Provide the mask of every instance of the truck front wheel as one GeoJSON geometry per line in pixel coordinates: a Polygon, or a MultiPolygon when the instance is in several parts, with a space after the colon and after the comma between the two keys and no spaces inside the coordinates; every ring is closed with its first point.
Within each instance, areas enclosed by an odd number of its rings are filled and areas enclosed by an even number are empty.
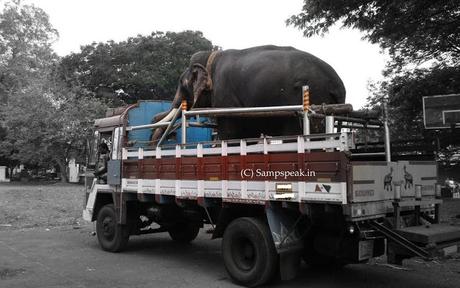
{"type": "Polygon", "coordinates": [[[116,211],[113,204],[107,204],[101,208],[98,214],[96,224],[96,231],[99,243],[102,249],[106,251],[113,252],[119,252],[125,249],[127,245],[129,237],[129,227],[126,225],[121,225],[117,223],[116,211]]]}
{"type": "Polygon", "coordinates": [[[231,222],[224,232],[222,244],[222,250],[224,263],[228,273],[235,282],[250,287],[258,286],[266,283],[271,280],[276,273],[278,257],[268,225],[261,220],[256,218],[242,217],[231,222]]]}

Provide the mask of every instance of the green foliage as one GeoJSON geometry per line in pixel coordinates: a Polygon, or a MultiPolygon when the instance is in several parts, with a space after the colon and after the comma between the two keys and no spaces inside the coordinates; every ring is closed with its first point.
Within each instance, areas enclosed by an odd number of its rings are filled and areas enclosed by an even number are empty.
{"type": "Polygon", "coordinates": [[[448,64],[456,63],[460,58],[460,0],[444,0],[440,1],[424,0],[410,0],[406,1],[392,0],[351,0],[347,1],[325,0],[305,0],[302,12],[289,18],[286,23],[295,26],[302,30],[307,37],[317,34],[323,34],[333,25],[339,23],[344,27],[359,29],[365,33],[365,38],[372,43],[376,43],[389,51],[396,65],[392,68],[400,68],[406,64],[413,62],[423,62],[434,59],[448,64]]]}
{"type": "MultiPolygon", "coordinates": [[[[14,166],[18,163],[46,167],[58,165],[64,173],[68,162],[71,158],[79,158],[84,153],[87,139],[91,133],[91,128],[94,118],[102,116],[106,106],[99,100],[94,98],[94,94],[78,85],[68,85],[59,78],[55,77],[52,68],[57,66],[58,59],[51,48],[51,44],[57,38],[57,32],[49,22],[48,16],[42,9],[28,5],[23,5],[18,1],[7,2],[0,16],[0,96],[2,97],[0,105],[0,159],[4,165],[14,166]]],[[[65,172],[61,177],[65,178],[65,172]]]]}
{"type": "MultiPolygon", "coordinates": [[[[48,15],[41,9],[30,5],[24,5],[18,0],[6,1],[4,9],[0,12],[0,162],[12,166],[20,163],[38,167],[59,166],[61,171],[65,172],[68,162],[72,157],[83,161],[87,141],[92,135],[93,119],[103,116],[107,106],[107,98],[113,106],[120,102],[134,102],[138,99],[172,99],[180,74],[188,65],[190,55],[201,50],[212,50],[212,44],[199,32],[187,31],[179,33],[167,32],[155,32],[148,36],[137,36],[121,42],[94,43],[82,47],[80,52],[59,59],[50,47],[57,38],[59,33],[50,24],[48,15]]],[[[60,176],[65,178],[65,173],[60,176]]]]}
{"type": "Polygon", "coordinates": [[[134,102],[139,99],[172,99],[176,88],[179,77],[188,65],[190,56],[201,50],[212,50],[212,43],[203,37],[202,32],[186,31],[181,33],[167,32],[155,32],[148,36],[131,37],[126,41],[119,42],[95,43],[81,47],[81,52],[72,54],[63,58],[59,70],[61,76],[67,83],[77,83],[89,90],[96,92],[98,96],[120,97],[127,102],[134,102]]]}
{"type": "Polygon", "coordinates": [[[429,132],[425,131],[423,126],[422,101],[422,96],[456,93],[460,93],[460,13],[460,0],[444,0],[440,1],[424,0],[410,0],[406,1],[388,0],[352,0],[346,1],[324,0],[304,0],[304,5],[301,13],[291,16],[286,23],[301,29],[307,37],[317,34],[325,34],[330,27],[337,24],[343,27],[358,29],[364,33],[364,38],[372,43],[377,44],[391,56],[383,75],[387,78],[381,83],[372,85],[370,91],[371,95],[368,99],[368,108],[377,109],[381,106],[383,100],[388,100],[389,113],[393,136],[400,139],[426,136],[429,132]]]}
{"type": "Polygon", "coordinates": [[[32,5],[21,5],[20,1],[6,2],[3,10],[0,14],[0,102],[5,103],[17,91],[25,87],[34,79],[43,77],[42,70],[44,69],[56,60],[56,56],[50,48],[53,41],[57,39],[58,33],[51,25],[47,14],[41,9],[32,5]]]}
{"type": "Polygon", "coordinates": [[[71,158],[84,159],[83,153],[92,134],[91,130],[94,118],[103,116],[106,106],[85,89],[78,87],[69,87],[51,79],[47,81],[38,81],[24,89],[13,98],[4,114],[7,133],[2,145],[3,151],[11,151],[9,157],[22,163],[32,165],[38,165],[44,167],[57,164],[63,171],[71,158]]]}

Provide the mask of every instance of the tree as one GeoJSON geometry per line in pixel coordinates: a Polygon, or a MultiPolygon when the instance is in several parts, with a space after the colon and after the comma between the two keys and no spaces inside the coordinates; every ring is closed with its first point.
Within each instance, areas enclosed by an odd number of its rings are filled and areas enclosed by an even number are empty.
{"type": "Polygon", "coordinates": [[[3,105],[18,91],[24,88],[32,81],[43,76],[42,70],[47,67],[57,59],[51,48],[53,41],[57,39],[58,35],[57,31],[51,26],[48,15],[41,9],[32,5],[22,5],[19,0],[15,0],[6,3],[3,10],[0,14],[0,100],[3,105]]]}
{"type": "Polygon", "coordinates": [[[81,156],[86,146],[86,140],[91,134],[91,128],[94,118],[102,116],[106,106],[99,100],[95,99],[94,94],[74,83],[69,85],[56,76],[54,67],[58,64],[58,58],[50,47],[59,34],[51,25],[48,16],[43,10],[32,5],[22,5],[19,0],[14,0],[6,3],[0,17],[0,94],[1,98],[0,109],[0,156],[3,164],[8,163],[14,165],[18,163],[43,167],[60,166],[61,178],[65,181],[67,177],[66,173],[68,161],[72,158],[81,156]]]}
{"type": "Polygon", "coordinates": [[[52,42],[57,39],[58,33],[50,24],[48,16],[43,10],[32,5],[22,5],[20,0],[6,1],[3,8],[0,12],[0,129],[2,132],[0,138],[0,143],[1,151],[0,160],[2,164],[12,167],[18,164],[17,160],[10,157],[14,152],[9,144],[7,140],[9,130],[6,126],[6,114],[11,108],[11,101],[26,91],[32,89],[31,85],[42,80],[47,74],[42,72],[56,61],[57,57],[53,52],[51,48],[52,42]]]}
{"type": "Polygon", "coordinates": [[[11,151],[9,157],[22,163],[35,166],[47,167],[57,165],[60,169],[62,181],[67,181],[67,166],[71,158],[81,158],[87,146],[88,141],[92,136],[92,125],[95,118],[103,116],[106,106],[87,90],[79,87],[68,87],[62,82],[50,79],[46,81],[37,81],[20,92],[11,101],[10,109],[5,112],[5,122],[7,129],[7,133],[2,145],[5,151],[11,151]]]}
{"type": "Polygon", "coordinates": [[[120,97],[127,102],[134,102],[139,99],[172,99],[177,86],[177,82],[180,75],[188,65],[190,56],[199,50],[212,50],[212,43],[203,37],[202,32],[186,31],[181,33],[167,32],[155,32],[148,36],[142,36],[132,37],[125,41],[119,42],[95,43],[81,47],[81,52],[72,54],[63,58],[59,70],[62,78],[69,83],[77,83],[89,90],[96,92],[98,96],[120,97]]]}
{"type": "Polygon", "coordinates": [[[386,79],[379,85],[373,85],[368,107],[375,109],[380,105],[385,98],[388,102],[394,137],[399,138],[420,138],[430,133],[424,130],[422,119],[422,96],[456,93],[460,92],[459,74],[460,70],[460,1],[454,0],[433,1],[429,0],[410,0],[406,1],[388,0],[353,0],[347,1],[321,0],[305,0],[302,12],[289,18],[286,23],[302,30],[305,36],[309,37],[316,34],[325,34],[332,25],[358,29],[364,33],[364,38],[372,43],[379,44],[382,49],[388,51],[391,58],[384,73],[386,79]]]}
{"type": "Polygon", "coordinates": [[[440,1],[424,0],[410,0],[406,1],[390,0],[353,0],[347,1],[325,0],[305,0],[302,12],[288,19],[287,23],[303,30],[305,36],[309,37],[315,34],[323,34],[333,25],[338,23],[347,28],[356,28],[365,33],[365,38],[371,42],[378,44],[384,49],[388,50],[393,60],[393,68],[401,68],[405,65],[412,62],[420,63],[430,60],[436,60],[446,65],[456,64],[460,59],[460,0],[444,0],[440,1]]]}

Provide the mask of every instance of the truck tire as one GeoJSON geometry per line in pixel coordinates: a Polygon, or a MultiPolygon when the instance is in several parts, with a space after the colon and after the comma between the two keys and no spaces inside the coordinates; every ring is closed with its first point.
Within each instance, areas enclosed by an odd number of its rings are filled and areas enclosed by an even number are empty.
{"type": "Polygon", "coordinates": [[[129,237],[129,227],[126,225],[121,225],[117,223],[117,217],[115,209],[113,204],[107,204],[101,208],[98,214],[96,222],[96,231],[99,243],[102,249],[106,251],[113,252],[119,252],[125,249],[127,245],[129,237]]]}
{"type": "Polygon", "coordinates": [[[179,223],[172,226],[172,227],[168,229],[168,232],[171,238],[175,241],[181,243],[189,243],[194,240],[197,236],[199,232],[200,227],[197,224],[193,223],[179,223]]]}
{"type": "Polygon", "coordinates": [[[224,263],[227,271],[230,276],[236,283],[250,287],[262,285],[270,281],[277,273],[278,261],[278,257],[270,230],[267,224],[260,219],[247,217],[242,217],[231,222],[225,230],[222,243],[222,251],[224,263]]]}

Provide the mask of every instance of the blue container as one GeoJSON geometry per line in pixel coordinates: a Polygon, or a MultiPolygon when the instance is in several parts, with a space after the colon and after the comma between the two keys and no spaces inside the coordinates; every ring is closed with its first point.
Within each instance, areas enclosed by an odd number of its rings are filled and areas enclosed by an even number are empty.
{"type": "MultiPolygon", "coordinates": [[[[128,111],[128,126],[134,126],[151,124],[154,116],[159,113],[170,109],[171,105],[171,101],[154,100],[149,101],[139,101],[137,107],[133,108],[128,111]]],[[[148,146],[152,135],[153,129],[141,129],[128,132],[128,141],[133,143],[132,147],[143,147],[148,146]]],[[[193,143],[207,141],[211,141],[212,137],[212,128],[205,128],[191,127],[187,129],[187,143],[193,143]]],[[[165,144],[176,144],[181,142],[181,130],[180,128],[176,130],[176,137],[170,137],[165,144]]],[[[207,119],[201,118],[203,122],[207,119]]],[[[190,119],[194,122],[194,117],[190,119]]],[[[181,123],[179,119],[177,123],[181,123]]]]}
{"type": "MultiPolygon", "coordinates": [[[[210,128],[190,127],[188,128],[187,129],[187,143],[194,143],[207,141],[211,141],[212,139],[212,129],[210,128]]],[[[177,128],[176,142],[174,143],[181,143],[182,133],[182,129],[180,128],[178,130],[177,128]]],[[[208,121],[208,119],[203,117],[200,117],[200,122],[204,122],[208,121]]],[[[191,117],[187,119],[192,122],[196,121],[196,117],[191,117]]]]}

